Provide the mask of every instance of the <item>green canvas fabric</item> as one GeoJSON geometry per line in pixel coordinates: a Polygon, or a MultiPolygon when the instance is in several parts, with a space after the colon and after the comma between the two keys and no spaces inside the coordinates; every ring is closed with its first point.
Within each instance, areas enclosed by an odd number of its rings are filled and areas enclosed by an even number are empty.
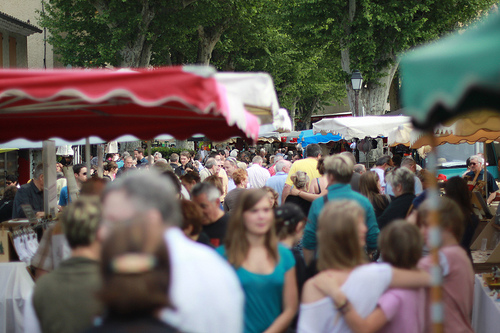
{"type": "Polygon", "coordinates": [[[483,21],[469,28],[463,32],[458,32],[431,44],[416,49],[402,56],[400,66],[403,80],[402,91],[402,99],[405,114],[412,117],[415,124],[419,127],[429,129],[438,123],[451,118],[458,114],[482,108],[500,110],[500,106],[498,102],[500,93],[500,13],[491,14],[483,21]]]}

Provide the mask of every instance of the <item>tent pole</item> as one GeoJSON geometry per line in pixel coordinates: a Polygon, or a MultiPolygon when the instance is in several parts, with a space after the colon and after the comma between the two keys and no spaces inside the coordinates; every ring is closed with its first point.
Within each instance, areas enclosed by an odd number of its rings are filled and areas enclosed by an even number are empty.
{"type": "Polygon", "coordinates": [[[91,174],[91,169],[90,150],[90,142],[89,137],[86,137],[85,142],[85,156],[87,171],[87,176],[89,180],[90,178],[91,174]]]}
{"type": "Polygon", "coordinates": [[[99,178],[103,178],[103,158],[104,160],[103,151],[104,147],[101,144],[97,146],[98,168],[97,173],[99,178]]]}
{"type": "Polygon", "coordinates": [[[437,180],[437,162],[436,139],[433,132],[428,133],[432,149],[429,157],[430,185],[427,202],[428,200],[430,210],[428,219],[429,227],[429,235],[428,239],[432,264],[431,273],[432,284],[431,291],[431,311],[432,333],[443,333],[443,328],[444,310],[442,302],[442,291],[441,287],[442,281],[442,272],[439,263],[439,249],[441,245],[442,237],[439,225],[439,192],[437,180]]]}
{"type": "Polygon", "coordinates": [[[488,191],[487,172],[487,144],[485,141],[483,144],[484,159],[483,164],[484,170],[483,175],[483,179],[485,182],[485,200],[486,204],[488,201],[488,191]]]}
{"type": "Polygon", "coordinates": [[[151,155],[151,147],[152,143],[151,145],[152,140],[148,140],[147,143],[147,148],[148,160],[148,164],[150,167],[153,163],[153,157],[151,155]]]}

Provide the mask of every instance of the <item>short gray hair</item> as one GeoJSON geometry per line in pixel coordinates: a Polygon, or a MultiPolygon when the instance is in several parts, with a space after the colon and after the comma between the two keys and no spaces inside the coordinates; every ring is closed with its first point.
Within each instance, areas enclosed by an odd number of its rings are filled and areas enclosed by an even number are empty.
{"type": "Polygon", "coordinates": [[[354,167],[354,172],[357,173],[361,173],[365,171],[366,171],[366,169],[365,165],[361,164],[355,164],[354,167]]]}
{"type": "Polygon", "coordinates": [[[118,178],[114,181],[109,183],[104,190],[103,199],[112,192],[116,192],[123,191],[133,204],[136,212],[139,213],[146,212],[150,210],[156,210],[160,212],[165,224],[173,226],[182,226],[182,218],[178,200],[176,198],[176,190],[171,180],[153,171],[146,172],[140,171],[131,171],[118,178]]]}
{"type": "Polygon", "coordinates": [[[398,186],[402,184],[402,193],[410,193],[415,194],[414,186],[415,188],[415,178],[414,173],[410,170],[406,168],[399,168],[393,172],[389,177],[389,181],[393,189],[398,186]]]}
{"type": "Polygon", "coordinates": [[[205,182],[203,182],[196,184],[192,189],[191,194],[192,198],[197,197],[203,194],[206,194],[207,198],[208,201],[213,202],[220,198],[220,191],[213,185],[209,183],[205,182]]]}
{"type": "Polygon", "coordinates": [[[416,165],[416,162],[410,157],[405,157],[402,161],[401,163],[401,167],[411,166],[416,165]]]}
{"type": "Polygon", "coordinates": [[[262,157],[257,155],[258,156],[256,156],[252,159],[252,163],[257,164],[262,163],[263,161],[262,157]]]}
{"type": "Polygon", "coordinates": [[[474,155],[470,157],[470,161],[472,161],[474,158],[478,163],[482,164],[484,163],[484,159],[479,155],[474,155]]]}
{"type": "Polygon", "coordinates": [[[205,166],[207,169],[211,169],[215,166],[219,164],[218,163],[216,159],[214,158],[208,158],[205,164],[205,166]]]}
{"type": "Polygon", "coordinates": [[[43,169],[44,171],[43,163],[41,163],[37,165],[34,170],[33,179],[39,179],[40,176],[43,175],[43,169]]]}
{"type": "Polygon", "coordinates": [[[276,172],[280,172],[282,171],[284,167],[286,167],[287,164],[285,160],[283,159],[282,159],[277,162],[275,167],[276,171],[276,172]]]}

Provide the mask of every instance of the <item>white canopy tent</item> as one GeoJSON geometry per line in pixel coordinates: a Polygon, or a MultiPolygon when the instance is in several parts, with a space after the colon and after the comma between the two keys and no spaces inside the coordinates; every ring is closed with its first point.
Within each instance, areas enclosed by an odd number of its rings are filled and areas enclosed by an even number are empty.
{"type": "Polygon", "coordinates": [[[280,132],[286,132],[292,129],[290,118],[286,109],[280,109],[278,99],[272,78],[268,73],[233,73],[221,72],[214,75],[216,80],[224,86],[227,92],[230,108],[243,105],[246,110],[255,115],[260,119],[261,125],[268,124],[273,124],[276,130],[280,132]]]}
{"type": "Polygon", "coordinates": [[[411,118],[404,116],[368,116],[364,117],[347,117],[324,119],[313,124],[313,132],[325,134],[327,133],[340,134],[344,139],[349,140],[356,138],[361,139],[367,137],[375,138],[380,136],[387,137],[390,132],[402,125],[409,124],[411,123],[411,118]]]}

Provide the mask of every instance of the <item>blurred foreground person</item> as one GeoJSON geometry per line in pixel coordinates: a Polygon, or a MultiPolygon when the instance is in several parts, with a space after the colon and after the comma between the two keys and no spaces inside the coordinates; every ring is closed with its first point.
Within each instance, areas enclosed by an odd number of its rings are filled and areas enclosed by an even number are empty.
{"type": "Polygon", "coordinates": [[[169,285],[171,277],[169,255],[162,237],[162,227],[158,225],[151,225],[143,218],[122,225],[114,229],[111,234],[104,242],[102,247],[100,268],[103,282],[102,288],[98,293],[98,297],[103,303],[107,314],[102,325],[89,329],[86,333],[112,332],[117,333],[152,332],[165,333],[178,332],[175,328],[162,322],[157,317],[163,307],[171,307],[169,296],[169,285]]]}
{"type": "MultiPolygon", "coordinates": [[[[465,250],[459,245],[464,231],[464,216],[461,209],[452,199],[445,197],[439,197],[437,203],[432,204],[428,198],[419,208],[417,222],[428,245],[431,237],[429,223],[431,208],[434,205],[438,207],[439,219],[439,226],[442,230],[441,241],[441,246],[439,250],[440,267],[443,275],[442,290],[442,301],[444,308],[444,333],[455,333],[474,332],[471,324],[472,310],[474,295],[474,270],[465,250]]],[[[432,266],[432,261],[431,256],[426,256],[420,260],[418,267],[431,272],[432,266]]],[[[427,333],[431,327],[428,327],[427,333]]]]}
{"type": "Polygon", "coordinates": [[[275,233],[274,214],[269,200],[265,191],[260,189],[249,189],[242,193],[236,206],[231,213],[225,245],[218,248],[217,252],[224,256],[235,269],[241,284],[245,292],[245,333],[276,332],[284,332],[290,325],[297,311],[298,297],[295,270],[295,260],[291,251],[284,246],[279,244],[275,233]]]}
{"type": "Polygon", "coordinates": [[[305,283],[301,302],[298,328],[298,332],[316,333],[327,332],[351,332],[344,317],[349,313],[352,307],[363,317],[368,316],[376,307],[380,296],[389,288],[417,288],[430,285],[430,276],[425,272],[406,269],[394,268],[387,264],[372,263],[368,264],[363,249],[366,243],[367,227],[365,223],[365,211],[355,200],[340,200],[326,205],[319,217],[318,226],[318,268],[320,272],[305,283]],[[341,287],[342,295],[337,295],[341,287]]]}
{"type": "Polygon", "coordinates": [[[33,301],[34,314],[28,302],[25,313],[25,331],[30,333],[41,332],[67,333],[79,332],[91,326],[95,317],[101,315],[101,305],[95,297],[95,294],[101,285],[98,262],[101,246],[97,234],[101,219],[101,207],[98,197],[82,197],[75,202],[69,205],[63,212],[61,217],[63,230],[71,249],[71,257],[63,262],[53,271],[40,277],[36,283],[32,300],[33,301]],[[37,328],[37,318],[39,323],[37,328]]]}
{"type": "Polygon", "coordinates": [[[179,202],[175,197],[175,191],[171,182],[166,178],[152,172],[148,173],[133,172],[108,184],[103,197],[103,231],[104,237],[113,227],[138,216],[143,216],[151,223],[160,225],[164,227],[163,235],[169,252],[172,273],[170,292],[173,308],[162,311],[161,320],[185,332],[242,332],[243,324],[243,292],[234,271],[227,263],[211,249],[204,245],[192,241],[186,237],[180,228],[182,224],[182,217],[179,202]]]}

